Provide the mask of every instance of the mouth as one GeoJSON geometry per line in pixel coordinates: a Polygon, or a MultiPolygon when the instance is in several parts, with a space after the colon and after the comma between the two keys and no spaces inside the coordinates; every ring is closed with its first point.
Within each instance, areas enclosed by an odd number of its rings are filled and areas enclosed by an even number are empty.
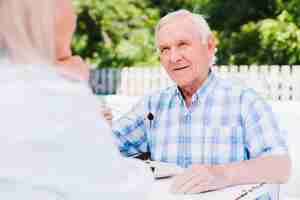
{"type": "Polygon", "coordinates": [[[182,70],[188,68],[188,66],[184,66],[182,67],[178,67],[174,68],[174,71],[177,71],[182,70]]]}

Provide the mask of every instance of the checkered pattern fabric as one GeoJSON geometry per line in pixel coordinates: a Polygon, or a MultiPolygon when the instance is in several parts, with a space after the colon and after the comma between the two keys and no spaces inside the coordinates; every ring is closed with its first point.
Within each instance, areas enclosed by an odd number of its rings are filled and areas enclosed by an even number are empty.
{"type": "Polygon", "coordinates": [[[187,108],[180,91],[176,86],[170,87],[164,90],[148,96],[135,105],[131,111],[119,119],[113,122],[113,132],[116,137],[119,148],[122,154],[129,156],[144,152],[150,152],[152,160],[174,163],[182,167],[188,167],[192,164],[225,164],[271,154],[283,154],[287,152],[286,134],[279,127],[270,106],[252,89],[244,87],[236,82],[220,78],[216,76],[211,72],[204,83],[193,96],[191,106],[187,108]],[[149,120],[149,113],[153,114],[153,119],[149,120]]]}

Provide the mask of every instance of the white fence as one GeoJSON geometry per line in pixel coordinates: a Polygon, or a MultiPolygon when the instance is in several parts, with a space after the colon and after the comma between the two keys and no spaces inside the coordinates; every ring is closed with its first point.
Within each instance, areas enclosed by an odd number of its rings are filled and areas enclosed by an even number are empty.
{"type": "MultiPolygon", "coordinates": [[[[247,85],[258,91],[261,95],[270,100],[296,100],[300,101],[300,66],[291,66],[287,65],[281,66],[274,65],[270,66],[264,65],[260,66],[254,65],[249,66],[247,65],[242,65],[240,66],[216,66],[212,69],[219,77],[235,79],[239,84],[241,83],[247,85]]],[[[136,67],[132,68],[114,69],[115,68],[98,69],[92,73],[92,80],[91,84],[94,89],[95,93],[108,94],[128,95],[131,96],[142,95],[157,90],[162,89],[174,84],[166,74],[162,67],[148,68],[141,68],[136,67]]]]}

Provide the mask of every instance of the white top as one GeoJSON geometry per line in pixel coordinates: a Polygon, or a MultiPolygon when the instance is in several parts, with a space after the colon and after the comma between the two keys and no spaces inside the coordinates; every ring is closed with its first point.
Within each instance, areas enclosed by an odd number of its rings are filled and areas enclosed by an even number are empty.
{"type": "Polygon", "coordinates": [[[98,199],[118,199],[127,200],[144,199],[148,185],[151,184],[152,178],[150,171],[142,162],[122,158],[113,143],[113,139],[109,127],[100,115],[98,102],[87,87],[81,83],[68,81],[57,75],[53,68],[42,66],[34,66],[14,65],[2,62],[0,66],[0,89],[1,93],[0,108],[0,120],[1,124],[0,137],[0,188],[5,188],[0,190],[0,199],[10,200],[23,198],[32,200],[49,199],[57,199],[80,200],[85,199],[89,200],[98,199]]]}

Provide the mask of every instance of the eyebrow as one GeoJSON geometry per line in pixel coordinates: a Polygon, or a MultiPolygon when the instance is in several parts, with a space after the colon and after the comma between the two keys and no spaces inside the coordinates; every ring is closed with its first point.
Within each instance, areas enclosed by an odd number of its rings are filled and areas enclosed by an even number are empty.
{"type": "Polygon", "coordinates": [[[184,42],[185,43],[189,43],[190,41],[186,39],[181,39],[177,41],[177,43],[181,43],[184,42]]]}
{"type": "Polygon", "coordinates": [[[158,48],[161,49],[168,47],[170,46],[166,44],[161,44],[163,45],[159,45],[158,48]]]}

